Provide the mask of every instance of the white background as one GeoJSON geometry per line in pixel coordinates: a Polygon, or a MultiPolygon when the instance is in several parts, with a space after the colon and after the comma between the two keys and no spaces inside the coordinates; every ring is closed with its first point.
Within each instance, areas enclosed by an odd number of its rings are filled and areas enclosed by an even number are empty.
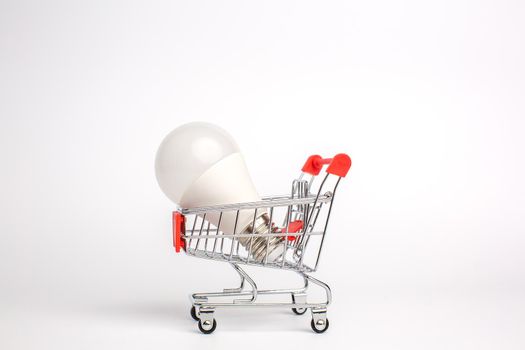
{"type": "MultiPolygon", "coordinates": [[[[0,349],[219,349],[335,348],[370,349],[519,349],[525,348],[525,205],[524,168],[525,94],[524,4],[520,1],[164,1],[0,1],[0,349]],[[329,311],[330,329],[322,336],[309,330],[309,316],[296,317],[287,310],[217,311],[218,327],[212,336],[202,336],[189,316],[188,293],[235,286],[236,277],[227,265],[176,255],[171,248],[170,213],[174,206],[156,185],[153,165],[156,148],[167,133],[180,124],[197,120],[215,122],[229,131],[240,144],[257,187],[262,194],[284,193],[309,153],[329,156],[343,151],[353,156],[353,169],[340,187],[320,268],[315,276],[331,284],[335,300],[329,311]]],[[[290,282],[286,273],[258,272],[260,285],[290,282]]]]}

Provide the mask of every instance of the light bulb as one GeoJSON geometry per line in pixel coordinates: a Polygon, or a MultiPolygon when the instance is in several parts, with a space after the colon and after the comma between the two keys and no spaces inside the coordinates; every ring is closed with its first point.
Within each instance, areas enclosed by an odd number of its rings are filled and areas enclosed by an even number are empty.
{"type": "MultiPolygon", "coordinates": [[[[188,208],[259,201],[261,199],[256,190],[238,146],[232,137],[223,129],[213,124],[198,122],[194,122],[180,126],[167,135],[160,145],[156,156],[155,167],[157,180],[161,188],[168,198],[183,208],[188,208]]],[[[220,230],[226,234],[251,233],[268,233],[270,224],[265,210],[259,209],[254,223],[255,209],[245,209],[239,211],[238,219],[235,211],[224,211],[221,218],[219,212],[210,212],[206,214],[206,220],[218,227],[220,217],[220,230]]],[[[268,253],[268,261],[275,261],[283,252],[282,237],[271,237],[269,244],[266,238],[254,236],[252,240],[247,237],[237,239],[247,250],[252,249],[252,258],[258,261],[263,261],[268,253]]]]}

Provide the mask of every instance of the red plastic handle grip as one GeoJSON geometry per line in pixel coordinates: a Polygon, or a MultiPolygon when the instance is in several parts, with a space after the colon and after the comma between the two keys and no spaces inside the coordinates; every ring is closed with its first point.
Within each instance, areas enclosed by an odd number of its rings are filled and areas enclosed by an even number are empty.
{"type": "Polygon", "coordinates": [[[184,234],[185,228],[185,218],[181,213],[177,212],[173,212],[172,220],[173,224],[173,244],[177,253],[179,253],[181,249],[185,249],[185,242],[182,237],[183,232],[184,234]]]}
{"type": "Polygon", "coordinates": [[[323,158],[318,155],[313,155],[308,158],[302,169],[303,172],[316,176],[319,174],[323,166],[328,164],[327,173],[335,175],[341,177],[345,177],[349,170],[351,166],[351,158],[346,154],[343,153],[335,155],[333,158],[323,158]]]}

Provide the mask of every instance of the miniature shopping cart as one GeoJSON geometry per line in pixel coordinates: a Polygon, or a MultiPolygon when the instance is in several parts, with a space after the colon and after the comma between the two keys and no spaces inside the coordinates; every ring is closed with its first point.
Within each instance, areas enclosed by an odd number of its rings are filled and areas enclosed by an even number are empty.
{"type": "Polygon", "coordinates": [[[341,178],[345,177],[351,165],[351,159],[345,154],[339,154],[329,159],[324,159],[318,155],[310,156],[303,167],[301,175],[293,181],[290,195],[265,197],[261,201],[185,209],[181,209],[173,213],[173,240],[176,251],[184,250],[187,254],[196,257],[229,263],[240,276],[240,287],[217,292],[192,294],[190,298],[192,303],[191,315],[197,322],[201,332],[208,334],[215,330],[217,323],[214,317],[214,311],[219,308],[232,307],[277,307],[290,308],[295,314],[302,315],[310,308],[312,314],[311,327],[317,334],[328,330],[327,308],[331,301],[331,291],[327,284],[307,274],[317,270],[336,190],[341,178]],[[300,288],[261,290],[240,265],[248,265],[294,271],[299,274],[304,283],[300,288]],[[323,296],[321,301],[311,301],[309,290],[310,285],[319,286],[323,296]],[[238,224],[248,213],[252,218],[247,230],[242,231],[238,224]],[[229,216],[236,223],[233,232],[228,232],[222,227],[229,216]],[[328,165],[325,175],[315,190],[313,184],[324,165],[328,165]]]}

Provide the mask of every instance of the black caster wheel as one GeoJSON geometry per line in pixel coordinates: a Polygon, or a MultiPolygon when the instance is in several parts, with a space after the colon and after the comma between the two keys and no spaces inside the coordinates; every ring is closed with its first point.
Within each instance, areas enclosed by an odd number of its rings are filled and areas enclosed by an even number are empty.
{"type": "Polygon", "coordinates": [[[312,330],[317,333],[322,333],[326,331],[329,327],[329,321],[328,319],[322,320],[318,320],[316,323],[312,318],[311,325],[312,330]]]}
{"type": "Polygon", "coordinates": [[[307,309],[308,308],[292,308],[292,311],[297,315],[302,315],[306,313],[307,309]]]}
{"type": "Polygon", "coordinates": [[[216,328],[216,326],[217,324],[215,319],[211,320],[213,321],[206,320],[206,321],[199,320],[198,325],[200,331],[205,334],[211,334],[216,328]]]}
{"type": "Polygon", "coordinates": [[[190,313],[192,318],[196,321],[199,321],[199,319],[196,313],[196,309],[195,306],[192,306],[190,313]]]}

